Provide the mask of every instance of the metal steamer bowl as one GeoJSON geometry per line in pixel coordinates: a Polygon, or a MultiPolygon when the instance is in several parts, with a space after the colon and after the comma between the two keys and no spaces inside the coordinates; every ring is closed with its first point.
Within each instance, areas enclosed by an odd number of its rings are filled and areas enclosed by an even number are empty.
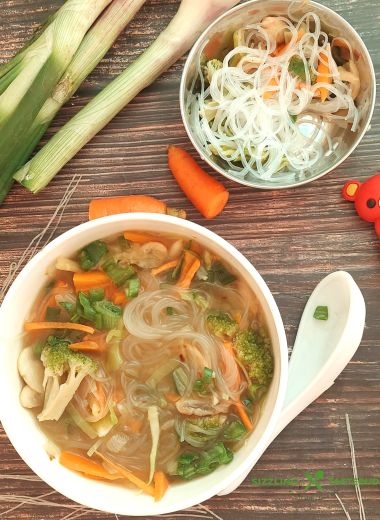
{"type": "Polygon", "coordinates": [[[202,52],[209,58],[223,59],[233,47],[233,32],[246,25],[260,22],[264,17],[272,15],[286,15],[290,2],[286,0],[252,0],[236,7],[217,19],[200,37],[189,54],[183,71],[180,89],[180,105],[182,118],[189,138],[200,155],[208,164],[225,177],[244,185],[264,189],[289,188],[307,183],[328,173],[341,164],[356,148],[368,129],[374,108],[376,93],[375,75],[372,62],[366,46],[351,25],[335,12],[313,1],[297,10],[296,5],[291,12],[298,18],[309,12],[314,12],[321,18],[322,30],[333,37],[344,36],[352,43],[354,49],[361,53],[357,63],[362,83],[357,105],[364,112],[357,132],[352,132],[350,128],[344,129],[333,123],[321,122],[334,143],[334,152],[330,151],[326,135],[312,124],[302,123],[300,127],[303,134],[318,141],[324,149],[324,155],[309,169],[295,174],[295,178],[290,180],[276,179],[276,173],[271,179],[249,178],[241,178],[231,173],[228,163],[218,156],[209,155],[204,146],[196,135],[191,123],[189,99],[195,94],[194,79],[197,74],[197,63],[202,52]]]}

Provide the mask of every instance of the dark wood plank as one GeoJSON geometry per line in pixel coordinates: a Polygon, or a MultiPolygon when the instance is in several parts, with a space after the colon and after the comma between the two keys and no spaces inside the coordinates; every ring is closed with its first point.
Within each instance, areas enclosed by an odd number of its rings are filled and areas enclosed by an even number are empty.
{"type": "MultiPolygon", "coordinates": [[[[309,295],[319,281],[330,272],[343,268],[351,273],[363,292],[367,305],[366,329],[361,346],[351,362],[333,386],[286,428],[266,452],[244,483],[230,496],[210,499],[205,505],[225,520],[255,519],[277,520],[280,516],[290,520],[345,519],[344,513],[335,497],[315,502],[299,500],[282,487],[253,487],[249,479],[301,477],[305,471],[314,472],[321,468],[328,474],[342,479],[352,474],[344,414],[349,413],[356,448],[359,476],[379,477],[380,457],[379,337],[380,331],[379,297],[380,267],[379,242],[372,226],[358,218],[352,205],[341,198],[341,188],[348,179],[364,180],[379,171],[380,129],[379,96],[371,128],[358,148],[343,165],[327,176],[297,189],[265,192],[247,188],[223,179],[231,195],[225,211],[213,221],[206,221],[191,205],[172,178],[167,166],[166,145],[172,143],[182,146],[196,157],[182,125],[178,103],[178,88],[184,57],[125,109],[65,167],[41,194],[35,196],[16,185],[0,209],[0,283],[4,278],[10,262],[19,256],[35,234],[46,225],[74,172],[82,175],[80,187],[75,194],[56,233],[60,234],[87,219],[88,202],[92,197],[136,193],[152,195],[187,211],[189,219],[205,226],[228,240],[251,261],[267,282],[280,308],[290,345],[293,344],[301,313],[309,295]]],[[[61,110],[42,143],[144,50],[167,24],[179,4],[178,0],[148,0],[127,29],[93,73],[87,78],[75,97],[61,110]]],[[[42,20],[61,6],[64,0],[5,0],[0,7],[0,63],[10,58],[42,20]]],[[[323,0],[323,4],[337,11],[355,27],[364,40],[372,56],[378,79],[380,70],[379,35],[380,3],[376,0],[323,0]]],[[[0,428],[0,475],[31,474],[0,428]]],[[[13,512],[3,514],[6,519],[61,518],[68,512],[61,509],[25,505],[13,512]]],[[[1,494],[22,494],[37,496],[49,492],[50,488],[42,482],[23,482],[1,479],[1,494]]],[[[378,520],[380,507],[380,486],[363,486],[362,494],[368,520],[378,520]]],[[[341,486],[338,492],[353,520],[359,517],[354,487],[341,486]]],[[[94,512],[88,518],[104,520],[112,516],[94,512]]],[[[63,504],[71,503],[56,493],[52,499],[63,504]]],[[[0,500],[0,513],[4,513],[10,505],[0,500]]]]}

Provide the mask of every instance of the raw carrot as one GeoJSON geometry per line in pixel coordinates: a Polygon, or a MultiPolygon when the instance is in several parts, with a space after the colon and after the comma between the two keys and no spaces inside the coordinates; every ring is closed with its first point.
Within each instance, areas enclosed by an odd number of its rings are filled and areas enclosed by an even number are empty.
{"type": "Polygon", "coordinates": [[[100,351],[99,347],[97,343],[93,341],[83,341],[78,343],[70,344],[69,346],[72,350],[89,351],[94,351],[98,352],[100,351]]]}
{"type": "Polygon", "coordinates": [[[73,279],[74,285],[77,292],[80,291],[84,292],[84,290],[91,288],[98,288],[101,286],[107,285],[111,283],[110,278],[102,271],[88,271],[90,272],[76,273],[74,274],[73,279]]]}
{"type": "Polygon", "coordinates": [[[124,292],[122,291],[116,291],[112,296],[112,300],[115,305],[119,305],[125,303],[126,303],[127,300],[124,292]]]}
{"type": "Polygon", "coordinates": [[[168,488],[168,482],[163,472],[159,471],[155,473],[155,479],[154,477],[155,485],[155,502],[159,502],[164,496],[168,488]]]}
{"type": "Polygon", "coordinates": [[[137,477],[122,467],[116,464],[105,456],[96,450],[95,453],[101,458],[108,463],[124,477],[128,479],[132,482],[138,487],[148,494],[154,497],[155,495],[155,491],[153,487],[147,484],[137,477]]]}
{"type": "Polygon", "coordinates": [[[131,195],[122,197],[99,199],[91,201],[89,207],[89,220],[93,220],[99,218],[112,215],[135,212],[152,213],[165,214],[185,219],[186,215],[185,211],[168,207],[165,203],[148,196],[138,195],[131,195]]]}
{"type": "Polygon", "coordinates": [[[212,177],[208,175],[186,151],[171,145],[168,149],[169,166],[174,176],[184,193],[203,216],[209,219],[216,217],[224,208],[228,200],[229,194],[222,184],[212,177]]]}
{"type": "Polygon", "coordinates": [[[176,283],[177,286],[183,288],[189,288],[192,280],[195,274],[201,265],[199,259],[198,259],[194,257],[194,261],[189,269],[186,274],[184,278],[176,283]]]}
{"type": "Polygon", "coordinates": [[[106,471],[101,465],[91,460],[89,460],[75,454],[68,452],[61,452],[59,459],[59,463],[64,467],[71,470],[76,471],[97,477],[104,478],[108,480],[114,480],[119,479],[124,477],[120,474],[111,474],[106,471]]]}
{"type": "MultiPolygon", "coordinates": [[[[331,83],[332,79],[332,78],[325,75],[330,73],[330,71],[329,66],[321,62],[323,61],[319,61],[318,68],[317,83],[323,82],[324,83],[331,83]]],[[[329,89],[325,87],[321,87],[319,88],[321,95],[321,102],[325,102],[326,99],[329,91],[329,89]]],[[[321,57],[324,61],[328,62],[328,57],[326,54],[322,53],[321,52],[320,59],[321,57]]]]}
{"type": "MultiPolygon", "coordinates": [[[[269,99],[273,97],[276,92],[277,91],[267,91],[263,93],[263,99],[269,99]]],[[[273,78],[269,81],[268,86],[278,86],[278,82],[276,78],[273,78]]]]}
{"type": "Polygon", "coordinates": [[[83,341],[90,341],[96,343],[98,347],[98,352],[103,352],[107,350],[108,346],[105,340],[106,336],[106,334],[101,332],[100,333],[96,333],[92,335],[87,335],[83,337],[83,341]]]}
{"type": "Polygon", "coordinates": [[[252,430],[253,428],[252,424],[248,416],[245,411],[243,406],[242,403],[237,403],[236,406],[243,423],[247,429],[248,430],[252,430]]]}
{"type": "Polygon", "coordinates": [[[151,270],[151,273],[155,276],[156,276],[161,273],[177,266],[179,261],[180,260],[173,260],[175,261],[168,262],[156,268],[151,270]]]}
{"type": "Polygon", "coordinates": [[[30,323],[25,323],[25,331],[30,331],[48,329],[67,329],[78,330],[89,333],[89,334],[93,334],[95,330],[94,328],[77,323],[67,322],[64,323],[60,322],[34,322],[30,323]]]}
{"type": "Polygon", "coordinates": [[[145,233],[135,232],[126,232],[128,231],[124,232],[124,238],[133,242],[135,242],[143,244],[154,241],[157,242],[157,238],[151,235],[145,233]]]}

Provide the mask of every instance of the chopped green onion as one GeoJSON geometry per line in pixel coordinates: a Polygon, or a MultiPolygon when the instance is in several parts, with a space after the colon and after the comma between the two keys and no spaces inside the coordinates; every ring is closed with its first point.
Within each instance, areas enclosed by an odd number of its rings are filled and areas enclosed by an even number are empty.
{"type": "Polygon", "coordinates": [[[59,302],[59,306],[60,305],[67,311],[70,316],[70,321],[76,323],[80,320],[80,317],[78,313],[77,312],[76,307],[69,302],[59,302]]]}
{"type": "Polygon", "coordinates": [[[57,280],[52,280],[45,286],[44,290],[46,295],[47,294],[51,291],[50,290],[54,288],[56,281],[57,280]]]}
{"type": "Polygon", "coordinates": [[[122,310],[120,306],[116,305],[111,302],[107,300],[103,300],[100,302],[93,302],[93,307],[95,311],[101,315],[102,319],[102,330],[110,330],[116,328],[117,325],[122,317],[122,310]]]}
{"type": "Polygon", "coordinates": [[[131,246],[131,242],[128,240],[123,237],[125,236],[121,236],[119,237],[118,238],[118,244],[120,248],[124,251],[130,250],[131,246]]]}
{"type": "Polygon", "coordinates": [[[106,366],[107,371],[112,372],[119,370],[119,369],[123,363],[123,360],[120,353],[119,343],[114,342],[111,346],[108,355],[107,359],[106,366]]]}
{"type": "Polygon", "coordinates": [[[135,270],[130,266],[126,268],[121,267],[115,260],[112,256],[104,263],[103,263],[101,267],[105,273],[111,280],[114,283],[119,287],[135,274],[135,270]]]}
{"type": "Polygon", "coordinates": [[[203,372],[202,379],[202,383],[205,384],[210,384],[212,380],[213,374],[213,370],[209,368],[205,367],[203,372]]]}
{"type": "Polygon", "coordinates": [[[100,313],[96,313],[95,315],[94,324],[96,329],[101,330],[103,329],[103,322],[102,315],[100,313]]]}
{"type": "Polygon", "coordinates": [[[199,294],[194,292],[195,293],[190,293],[184,290],[180,292],[180,293],[182,300],[189,301],[194,301],[201,309],[205,311],[209,306],[209,302],[199,294]]]}
{"type": "Polygon", "coordinates": [[[105,293],[104,288],[95,288],[89,290],[89,296],[91,301],[101,301],[104,299],[104,295],[105,293]]]}
{"type": "Polygon", "coordinates": [[[57,321],[58,316],[59,317],[61,309],[54,307],[48,306],[45,315],[45,321],[49,321],[52,322],[57,321]]]}
{"type": "Polygon", "coordinates": [[[140,279],[138,278],[132,278],[127,282],[128,286],[124,291],[127,299],[132,299],[137,297],[139,292],[140,286],[140,279]]]}
{"type": "Polygon", "coordinates": [[[199,457],[197,454],[189,452],[183,452],[178,459],[178,463],[186,466],[190,465],[193,462],[199,459],[199,457]]]}
{"type": "Polygon", "coordinates": [[[290,114],[289,112],[289,115],[291,119],[294,123],[297,121],[298,115],[296,114],[290,114]]]}
{"type": "Polygon", "coordinates": [[[327,321],[328,319],[328,307],[326,306],[317,306],[314,313],[313,317],[318,320],[327,321]]]}
{"type": "Polygon", "coordinates": [[[228,271],[223,264],[219,261],[213,264],[211,268],[210,273],[214,273],[215,278],[218,280],[221,285],[226,285],[233,282],[237,280],[237,277],[228,271]]]}
{"type": "Polygon", "coordinates": [[[179,277],[181,270],[184,258],[185,252],[189,250],[192,244],[192,240],[190,240],[186,245],[180,257],[180,259],[171,276],[173,280],[177,280],[179,277]]]}
{"type": "Polygon", "coordinates": [[[200,393],[203,389],[203,385],[202,380],[196,380],[196,381],[193,386],[193,390],[200,393]]]}
{"type": "Polygon", "coordinates": [[[114,425],[118,424],[118,419],[116,415],[113,407],[111,403],[110,402],[109,407],[111,423],[114,425]]]}
{"type": "Polygon", "coordinates": [[[107,243],[98,240],[91,243],[82,249],[78,253],[78,258],[80,266],[84,271],[88,271],[96,266],[100,261],[108,250],[107,243]]]}
{"type": "Polygon", "coordinates": [[[188,385],[188,377],[184,371],[182,367],[180,367],[173,371],[173,377],[176,388],[177,391],[179,395],[183,396],[185,392],[188,385]]]}
{"type": "Polygon", "coordinates": [[[224,433],[224,438],[230,440],[235,440],[240,439],[245,435],[247,431],[245,427],[241,421],[237,420],[231,423],[227,428],[224,433]]]}
{"type": "Polygon", "coordinates": [[[172,307],[167,307],[167,315],[171,315],[170,316],[174,315],[174,308],[172,307]]]}
{"type": "Polygon", "coordinates": [[[95,311],[92,307],[90,297],[84,293],[80,291],[79,290],[78,297],[76,307],[78,314],[83,318],[93,322],[95,320],[95,316],[96,312],[95,311]]]}
{"type": "Polygon", "coordinates": [[[257,384],[251,384],[249,388],[249,392],[253,403],[259,402],[267,392],[269,387],[257,384]]]}

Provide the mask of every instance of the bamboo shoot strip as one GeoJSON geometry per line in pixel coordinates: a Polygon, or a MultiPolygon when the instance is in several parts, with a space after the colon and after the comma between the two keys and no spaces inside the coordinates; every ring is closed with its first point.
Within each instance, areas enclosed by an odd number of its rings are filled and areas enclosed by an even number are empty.
{"type": "Polygon", "coordinates": [[[171,22],[152,45],[130,66],[119,76],[114,80],[62,128],[52,138],[17,174],[17,178],[22,178],[22,184],[36,194],[47,185],[50,181],[71,158],[89,141],[125,106],[143,89],[148,86],[184,54],[193,44],[197,38],[209,24],[228,9],[237,4],[239,0],[182,0],[179,10],[171,22]]]}
{"type": "MultiPolygon", "coordinates": [[[[97,65],[126,26],[145,2],[147,0],[114,0],[101,15],[84,38],[78,50],[62,78],[55,88],[51,96],[45,103],[27,132],[18,152],[19,160],[16,166],[15,171],[24,165],[60,108],[71,98],[86,77],[97,65]]],[[[16,180],[21,181],[21,176],[15,176],[16,180]]],[[[1,93],[1,79],[0,81],[0,95],[1,93]]]]}
{"type": "Polygon", "coordinates": [[[45,102],[49,97],[68,66],[81,43],[85,34],[111,0],[69,0],[62,11],[30,48],[24,58],[26,64],[19,74],[3,93],[0,100],[0,203],[5,195],[5,188],[9,186],[9,182],[19,161],[17,151],[27,131],[45,102]]]}

